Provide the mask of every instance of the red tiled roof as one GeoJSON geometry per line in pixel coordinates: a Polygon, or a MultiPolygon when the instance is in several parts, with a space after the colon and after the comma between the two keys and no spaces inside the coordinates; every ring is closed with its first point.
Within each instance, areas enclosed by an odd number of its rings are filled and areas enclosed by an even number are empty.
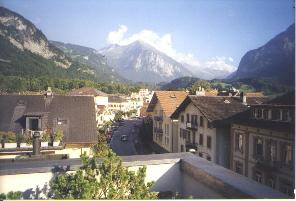
{"type": "Polygon", "coordinates": [[[187,96],[188,95],[186,92],[180,91],[155,91],[152,98],[148,106],[147,112],[151,112],[155,109],[154,108],[158,101],[160,105],[163,110],[164,115],[168,116],[169,117],[183,101],[187,96]]]}

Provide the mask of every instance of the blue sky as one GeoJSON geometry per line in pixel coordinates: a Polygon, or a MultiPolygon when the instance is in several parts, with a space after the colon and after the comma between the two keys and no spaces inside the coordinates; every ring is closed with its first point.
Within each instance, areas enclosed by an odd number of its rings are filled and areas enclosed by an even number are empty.
{"type": "Polygon", "coordinates": [[[244,1],[232,0],[105,0],[98,0],[94,1],[88,0],[1,0],[0,4],[22,15],[32,21],[50,40],[54,40],[82,45],[98,49],[114,43],[127,44],[134,40],[143,38],[177,60],[202,65],[217,64],[237,67],[242,56],[249,50],[257,48],[285,29],[294,22],[294,0],[248,0],[244,1]]]}

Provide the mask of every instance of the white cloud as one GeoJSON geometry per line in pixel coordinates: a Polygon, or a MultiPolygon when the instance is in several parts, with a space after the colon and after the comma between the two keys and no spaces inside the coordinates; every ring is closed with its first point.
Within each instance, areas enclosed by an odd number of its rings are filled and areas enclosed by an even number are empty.
{"type": "Polygon", "coordinates": [[[236,68],[233,64],[233,58],[229,57],[219,57],[217,56],[210,59],[210,60],[205,62],[205,67],[210,68],[216,70],[224,70],[222,71],[232,72],[236,70],[236,68]]]}
{"type": "Polygon", "coordinates": [[[108,37],[107,39],[108,43],[112,44],[116,44],[120,42],[123,38],[124,34],[126,33],[128,29],[127,26],[123,25],[120,25],[117,31],[115,31],[109,32],[108,37]]]}
{"type": "Polygon", "coordinates": [[[152,46],[158,50],[166,54],[171,57],[177,61],[182,63],[186,63],[192,66],[196,66],[198,68],[212,68],[221,70],[225,70],[229,72],[234,72],[235,68],[232,64],[234,59],[230,57],[213,57],[211,60],[203,62],[199,61],[192,53],[188,53],[180,52],[173,48],[172,39],[172,35],[169,33],[164,34],[162,36],[151,30],[145,29],[128,37],[124,37],[125,33],[128,31],[128,27],[124,25],[120,25],[117,31],[113,31],[108,34],[107,42],[110,44],[127,45],[132,43],[138,40],[142,41],[152,46]]]}

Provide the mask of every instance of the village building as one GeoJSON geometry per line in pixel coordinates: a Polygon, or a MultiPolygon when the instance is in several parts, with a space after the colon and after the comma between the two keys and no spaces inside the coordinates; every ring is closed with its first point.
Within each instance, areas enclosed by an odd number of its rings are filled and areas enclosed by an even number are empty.
{"type": "Polygon", "coordinates": [[[295,148],[295,93],[291,92],[282,96],[260,105],[252,105],[250,109],[233,123],[231,127],[231,169],[238,173],[253,179],[258,182],[269,186],[291,196],[295,187],[295,162],[294,158],[295,148]]]}
{"type": "Polygon", "coordinates": [[[109,103],[108,104],[108,108],[111,112],[115,113],[119,111],[128,112],[130,110],[130,106],[126,98],[127,97],[122,97],[118,95],[109,95],[108,98],[109,103]]]}
{"type": "Polygon", "coordinates": [[[215,96],[189,95],[180,105],[170,117],[178,122],[178,130],[176,134],[177,141],[176,148],[175,148],[178,152],[193,151],[199,156],[207,159],[227,168],[230,168],[230,121],[235,118],[236,115],[248,109],[248,104],[262,104],[266,99],[266,97],[246,97],[242,95],[241,97],[215,96]]]}
{"type": "Polygon", "coordinates": [[[63,133],[62,148],[63,149],[58,152],[73,155],[73,157],[78,157],[85,151],[90,154],[92,146],[97,143],[96,120],[94,98],[90,96],[70,96],[54,95],[49,91],[44,95],[0,95],[0,132],[13,132],[14,134],[25,135],[32,135],[37,132],[42,135],[46,132],[52,135],[59,131],[63,133]]]}
{"type": "Polygon", "coordinates": [[[171,152],[177,152],[177,137],[176,139],[178,128],[178,123],[173,121],[170,117],[171,115],[185,98],[188,94],[182,91],[155,91],[151,101],[148,106],[147,111],[148,112],[152,113],[153,123],[153,141],[160,151],[171,152]]]}

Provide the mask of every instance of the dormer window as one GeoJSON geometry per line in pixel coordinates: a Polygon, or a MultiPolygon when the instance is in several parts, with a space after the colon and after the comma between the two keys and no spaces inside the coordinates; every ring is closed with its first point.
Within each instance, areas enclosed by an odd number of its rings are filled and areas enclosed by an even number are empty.
{"type": "Polygon", "coordinates": [[[28,130],[37,131],[41,129],[41,121],[40,117],[29,116],[31,117],[26,117],[26,129],[28,130]]]}
{"type": "Polygon", "coordinates": [[[29,130],[37,131],[38,129],[38,119],[36,118],[37,119],[30,118],[29,121],[29,130]]]}

